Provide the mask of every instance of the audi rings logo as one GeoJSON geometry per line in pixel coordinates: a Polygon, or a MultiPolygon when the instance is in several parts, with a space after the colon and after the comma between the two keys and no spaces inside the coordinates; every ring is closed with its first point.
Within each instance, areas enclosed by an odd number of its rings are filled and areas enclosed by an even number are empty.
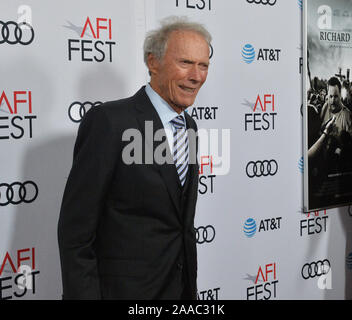
{"type": "Polygon", "coordinates": [[[87,101],[83,103],[76,101],[69,106],[68,113],[69,117],[73,122],[77,123],[81,122],[81,121],[89,109],[92,107],[98,106],[102,104],[103,103],[99,101],[94,103],[87,101]]]}
{"type": "Polygon", "coordinates": [[[196,240],[198,244],[209,243],[213,241],[215,237],[215,229],[213,226],[209,225],[207,226],[201,226],[195,229],[196,231],[196,240]]]}
{"type": "Polygon", "coordinates": [[[330,271],[331,268],[329,260],[325,259],[326,260],[320,261],[320,260],[315,262],[309,263],[304,264],[301,271],[302,277],[307,280],[307,279],[312,278],[326,274],[330,271]]]}
{"type": "Polygon", "coordinates": [[[277,173],[278,169],[278,164],[275,160],[271,159],[273,160],[255,161],[251,161],[247,164],[246,169],[246,173],[249,178],[270,176],[274,176],[277,173]]]}
{"type": "Polygon", "coordinates": [[[352,210],[351,206],[352,205],[348,206],[348,212],[349,216],[351,216],[352,218],[352,210]]]}
{"type": "Polygon", "coordinates": [[[28,45],[33,42],[34,38],[34,32],[33,27],[29,24],[25,22],[17,23],[13,21],[4,22],[0,20],[0,29],[1,27],[0,36],[0,44],[6,43],[12,45],[17,44],[28,45]],[[23,31],[27,29],[31,30],[29,35],[26,34],[28,33],[23,31]]]}
{"type": "Polygon", "coordinates": [[[17,205],[21,203],[29,203],[34,202],[38,195],[38,186],[32,181],[27,181],[23,183],[19,182],[15,182],[11,184],[4,183],[0,183],[0,206],[6,206],[10,204],[17,205]]]}
{"type": "Polygon", "coordinates": [[[209,58],[210,60],[213,56],[214,50],[212,45],[210,43],[210,53],[209,58]]]}
{"type": "Polygon", "coordinates": [[[252,3],[259,4],[268,5],[272,6],[276,4],[277,0],[247,0],[248,3],[252,3]]]}
{"type": "Polygon", "coordinates": [[[346,258],[346,265],[349,270],[352,270],[352,251],[346,258]]]}

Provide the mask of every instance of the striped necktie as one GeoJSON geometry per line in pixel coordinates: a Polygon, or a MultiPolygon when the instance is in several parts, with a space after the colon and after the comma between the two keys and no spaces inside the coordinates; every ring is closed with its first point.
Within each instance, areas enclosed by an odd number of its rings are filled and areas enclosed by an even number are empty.
{"type": "Polygon", "coordinates": [[[179,115],[169,122],[173,125],[173,136],[174,140],[173,147],[173,157],[174,161],[180,180],[182,187],[186,179],[188,168],[188,158],[189,160],[188,151],[188,138],[185,126],[185,122],[183,116],[179,115]]]}

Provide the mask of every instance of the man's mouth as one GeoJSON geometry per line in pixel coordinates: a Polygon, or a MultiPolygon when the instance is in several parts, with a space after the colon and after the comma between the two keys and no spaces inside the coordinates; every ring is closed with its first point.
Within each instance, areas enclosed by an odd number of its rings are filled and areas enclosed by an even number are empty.
{"type": "Polygon", "coordinates": [[[196,88],[192,88],[180,85],[179,87],[183,90],[189,93],[194,93],[196,92],[196,88]]]}

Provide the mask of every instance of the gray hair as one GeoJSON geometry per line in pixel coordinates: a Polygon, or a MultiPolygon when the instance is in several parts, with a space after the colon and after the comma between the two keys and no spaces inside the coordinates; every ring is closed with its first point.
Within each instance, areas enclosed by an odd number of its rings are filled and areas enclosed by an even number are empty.
{"type": "Polygon", "coordinates": [[[201,35],[207,42],[210,47],[212,38],[210,34],[202,24],[194,22],[190,22],[187,17],[182,17],[172,16],[166,18],[161,21],[161,28],[148,32],[145,39],[143,48],[144,52],[144,61],[147,65],[148,54],[152,54],[159,60],[163,59],[167,46],[167,41],[170,35],[174,31],[192,31],[197,33],[201,35]]]}

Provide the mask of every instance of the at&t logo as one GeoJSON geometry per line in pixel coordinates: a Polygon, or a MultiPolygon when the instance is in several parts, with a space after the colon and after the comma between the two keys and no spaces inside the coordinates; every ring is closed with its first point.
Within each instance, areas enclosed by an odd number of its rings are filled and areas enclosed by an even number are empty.
{"type": "Polygon", "coordinates": [[[216,287],[218,288],[209,289],[201,291],[197,292],[198,300],[219,300],[219,295],[220,287],[216,287]]]}
{"type": "Polygon", "coordinates": [[[242,49],[242,57],[245,63],[249,64],[253,62],[255,58],[255,51],[254,47],[250,44],[246,44],[242,49]]]}
{"type": "Polygon", "coordinates": [[[281,228],[281,221],[282,217],[278,217],[274,218],[269,218],[260,220],[259,227],[259,228],[257,228],[257,224],[255,220],[252,218],[248,218],[245,222],[243,228],[244,233],[248,238],[252,238],[256,233],[258,229],[258,233],[263,232],[269,231],[273,231],[281,228]]]}
{"type": "Polygon", "coordinates": [[[186,110],[185,110],[193,119],[200,120],[216,120],[217,113],[218,109],[218,107],[191,107],[186,110]]]}
{"type": "Polygon", "coordinates": [[[243,229],[243,230],[245,234],[248,238],[252,238],[255,234],[257,229],[257,226],[255,220],[251,218],[248,218],[245,222],[243,229]]]}
{"type": "Polygon", "coordinates": [[[281,49],[263,48],[259,48],[258,50],[258,54],[256,57],[256,51],[253,45],[248,43],[243,46],[241,53],[243,61],[247,64],[251,64],[254,60],[260,61],[271,62],[277,62],[281,59],[280,58],[281,49]]]}

